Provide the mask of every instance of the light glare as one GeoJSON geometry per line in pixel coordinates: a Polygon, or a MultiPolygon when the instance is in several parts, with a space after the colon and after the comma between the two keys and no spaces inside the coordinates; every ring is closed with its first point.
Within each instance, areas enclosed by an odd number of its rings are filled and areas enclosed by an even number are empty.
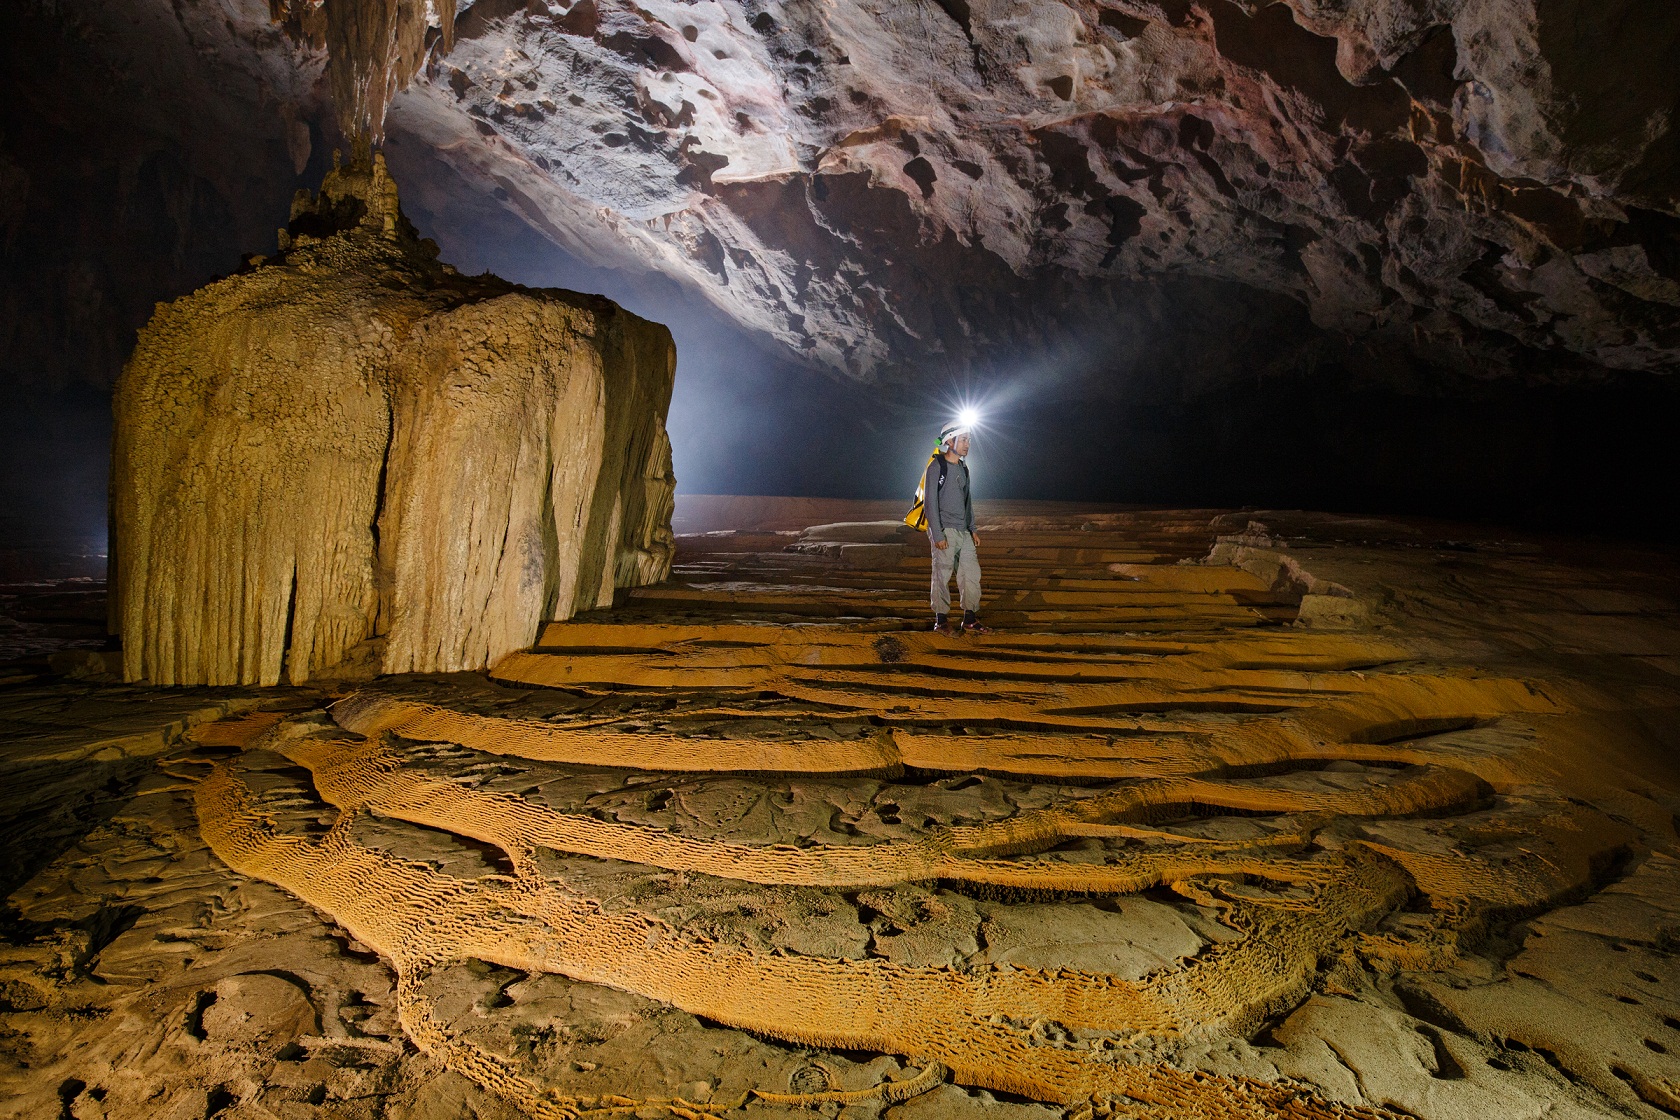
{"type": "Polygon", "coordinates": [[[958,418],[961,425],[965,427],[973,427],[979,422],[979,413],[977,409],[970,407],[966,407],[961,410],[958,418]]]}

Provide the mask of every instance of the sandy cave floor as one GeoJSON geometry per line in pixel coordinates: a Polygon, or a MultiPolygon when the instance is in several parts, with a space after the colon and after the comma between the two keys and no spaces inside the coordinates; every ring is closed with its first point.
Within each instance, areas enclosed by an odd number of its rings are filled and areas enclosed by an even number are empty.
{"type": "Polygon", "coordinates": [[[942,639],[925,632],[925,546],[881,526],[866,503],[740,500],[689,508],[672,581],[623,595],[615,610],[555,625],[487,675],[326,681],[302,690],[150,690],[98,680],[99,661],[55,661],[73,680],[16,662],[0,676],[0,872],[9,895],[0,944],[0,1114],[35,1117],[823,1116],[913,1118],[1283,1116],[1556,1117],[1680,1115],[1680,567],[1670,554],[1402,522],[1281,513],[1131,512],[1000,502],[981,517],[991,636],[942,639]]]}

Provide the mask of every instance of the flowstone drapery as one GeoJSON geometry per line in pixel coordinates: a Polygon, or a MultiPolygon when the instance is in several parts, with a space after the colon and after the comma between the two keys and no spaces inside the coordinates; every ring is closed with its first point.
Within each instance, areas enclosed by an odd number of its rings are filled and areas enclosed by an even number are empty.
{"type": "Polygon", "coordinates": [[[391,672],[478,669],[531,642],[539,622],[610,602],[614,587],[657,581],[669,570],[672,476],[665,424],[675,366],[670,333],[601,299],[457,275],[407,225],[382,158],[333,172],[315,198],[301,192],[277,259],[250,258],[242,272],[157,309],[116,389],[113,470],[113,627],[123,638],[125,677],[160,684],[299,683],[343,661],[357,643],[381,636],[377,666],[391,672]]]}

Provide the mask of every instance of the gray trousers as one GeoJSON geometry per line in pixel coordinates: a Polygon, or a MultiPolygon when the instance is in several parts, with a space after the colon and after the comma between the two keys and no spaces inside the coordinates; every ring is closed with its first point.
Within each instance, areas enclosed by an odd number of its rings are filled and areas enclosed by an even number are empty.
{"type": "Polygon", "coordinates": [[[932,577],[931,600],[934,614],[950,614],[950,597],[948,585],[954,569],[958,585],[961,608],[966,611],[978,611],[981,598],[981,573],[973,537],[968,531],[948,528],[944,530],[948,548],[942,550],[930,544],[932,559],[932,577]]]}

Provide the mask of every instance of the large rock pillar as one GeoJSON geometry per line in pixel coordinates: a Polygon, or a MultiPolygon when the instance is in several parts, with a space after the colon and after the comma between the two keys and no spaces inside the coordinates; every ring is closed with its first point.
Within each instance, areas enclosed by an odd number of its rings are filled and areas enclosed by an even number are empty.
{"type": "Polygon", "coordinates": [[[158,309],[116,387],[113,469],[113,622],[123,641],[125,677],[162,684],[298,683],[341,662],[354,646],[380,636],[385,672],[475,670],[532,641],[539,622],[610,602],[613,588],[657,581],[670,572],[672,480],[665,427],[676,358],[668,331],[598,298],[455,275],[406,224],[382,160],[372,166],[332,172],[317,197],[301,193],[280,255],[158,309]]]}

